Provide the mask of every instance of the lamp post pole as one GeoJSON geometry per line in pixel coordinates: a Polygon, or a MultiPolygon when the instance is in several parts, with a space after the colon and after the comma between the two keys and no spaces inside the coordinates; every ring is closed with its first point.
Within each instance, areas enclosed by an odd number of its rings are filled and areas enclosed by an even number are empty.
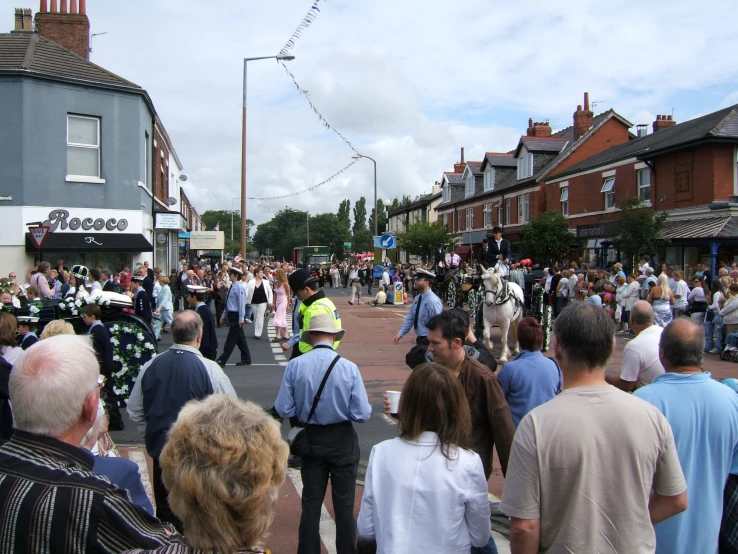
{"type": "Polygon", "coordinates": [[[244,58],[243,69],[243,93],[242,116],[242,150],[241,173],[241,238],[240,236],[241,250],[245,258],[247,254],[246,249],[246,202],[247,198],[246,167],[246,156],[247,150],[246,133],[247,111],[247,63],[250,61],[269,59],[288,61],[294,60],[294,55],[279,55],[275,56],[268,56],[262,57],[244,58]]]}
{"type": "Polygon", "coordinates": [[[232,199],[231,210],[232,215],[231,228],[231,240],[235,240],[233,238],[234,216],[233,203],[235,200],[239,200],[239,198],[237,197],[232,199]]]}
{"type": "Polygon", "coordinates": [[[362,154],[358,154],[352,158],[357,159],[366,158],[372,161],[374,165],[374,236],[378,236],[378,215],[377,184],[377,162],[372,158],[368,156],[362,154]]]}
{"type": "Polygon", "coordinates": [[[310,246],[310,242],[309,225],[309,212],[306,211],[306,232],[307,238],[306,236],[307,244],[305,245],[310,246]]]}

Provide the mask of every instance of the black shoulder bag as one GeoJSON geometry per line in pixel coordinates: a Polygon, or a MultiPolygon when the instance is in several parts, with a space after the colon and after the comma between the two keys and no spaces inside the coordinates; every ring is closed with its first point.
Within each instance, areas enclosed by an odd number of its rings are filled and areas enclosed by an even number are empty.
{"type": "Polygon", "coordinates": [[[337,354],[326,371],[315,397],[310,411],[307,420],[303,426],[295,426],[290,430],[287,441],[290,446],[290,453],[296,456],[305,456],[310,454],[311,449],[309,439],[306,428],[313,416],[329,376],[341,356],[337,354]]]}

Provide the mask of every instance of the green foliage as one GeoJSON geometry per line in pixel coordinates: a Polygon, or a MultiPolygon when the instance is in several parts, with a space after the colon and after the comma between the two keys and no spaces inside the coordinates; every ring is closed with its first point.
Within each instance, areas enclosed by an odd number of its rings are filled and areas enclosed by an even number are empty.
{"type": "Polygon", "coordinates": [[[391,212],[396,210],[400,208],[401,204],[397,197],[394,197],[389,207],[389,211],[391,212]]]}
{"type": "Polygon", "coordinates": [[[349,232],[339,220],[337,215],[332,213],[324,213],[310,217],[310,245],[328,246],[332,254],[340,259],[343,255],[343,244],[345,240],[349,240],[350,235],[349,232]]]}
{"type": "MultiPolygon", "coordinates": [[[[235,255],[240,249],[240,241],[241,223],[240,210],[208,210],[201,215],[201,219],[208,230],[212,230],[216,224],[220,223],[220,230],[225,233],[225,253],[231,255],[235,255]],[[231,235],[231,221],[233,217],[233,235],[231,235]]],[[[256,249],[251,243],[251,236],[253,231],[254,223],[251,219],[247,219],[247,247],[249,252],[256,249]]]]}
{"type": "Polygon", "coordinates": [[[353,229],[354,233],[361,230],[366,229],[366,217],[367,213],[366,208],[366,199],[362,196],[355,204],[353,211],[354,218],[353,229]]]}
{"type": "Polygon", "coordinates": [[[424,220],[408,225],[405,231],[397,234],[397,238],[398,248],[413,256],[420,256],[425,264],[429,259],[429,257],[440,244],[447,250],[455,248],[456,244],[456,238],[452,232],[442,224],[440,220],[431,224],[424,220]]]}
{"type": "Polygon", "coordinates": [[[351,205],[350,200],[346,199],[340,203],[337,215],[340,223],[344,226],[347,231],[351,229],[351,205]]]}
{"type": "Polygon", "coordinates": [[[576,236],[569,230],[567,220],[560,212],[548,211],[531,218],[521,231],[523,238],[523,255],[534,261],[550,266],[557,262],[563,260],[571,245],[576,242],[576,236]]]}
{"type": "MultiPolygon", "coordinates": [[[[260,253],[264,253],[268,250],[272,250],[272,255],[277,259],[291,260],[293,247],[307,245],[306,226],[306,212],[287,208],[278,212],[270,221],[258,226],[253,239],[254,245],[260,253]]],[[[313,227],[311,218],[311,236],[313,227]]],[[[311,244],[314,242],[311,237],[311,244]]]]}
{"type": "Polygon", "coordinates": [[[644,255],[650,255],[665,244],[665,240],[658,238],[668,217],[668,212],[656,213],[638,197],[631,197],[622,201],[620,215],[618,219],[619,233],[613,244],[628,258],[631,267],[636,267],[638,258],[644,255]]]}
{"type": "MultiPolygon", "coordinates": [[[[377,202],[379,214],[378,227],[377,231],[379,236],[387,230],[387,213],[385,210],[385,205],[382,199],[378,199],[377,202]]],[[[372,207],[371,213],[369,217],[369,223],[368,227],[371,233],[374,234],[374,210],[372,207]]]]}
{"type": "Polygon", "coordinates": [[[400,202],[402,207],[406,207],[410,205],[411,204],[413,200],[412,199],[409,195],[403,195],[401,202],[400,202]]]}

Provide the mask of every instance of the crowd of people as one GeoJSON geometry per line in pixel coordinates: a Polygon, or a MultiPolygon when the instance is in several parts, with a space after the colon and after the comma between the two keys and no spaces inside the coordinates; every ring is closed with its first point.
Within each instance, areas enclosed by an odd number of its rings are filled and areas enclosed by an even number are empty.
{"type": "MultiPolygon", "coordinates": [[[[250,264],[240,259],[217,267],[194,259],[169,278],[160,276],[157,292],[147,266],[138,267],[131,279],[134,311],[172,335],[174,345],[143,365],[128,402],[128,417],[139,429],[152,460],[155,510],[147,498],[135,463],[105,456],[105,432],[116,417],[104,397],[110,357],[96,304],[87,304],[81,313],[89,338],[49,324],[38,339],[14,336],[20,321],[0,311],[0,546],[1,552],[263,552],[287,466],[299,467],[303,484],[298,554],[321,552],[320,519],[327,484],[332,488],[336,552],[496,553],[487,490],[496,455],[505,480],[500,509],[511,518],[511,552],[738,552],[738,395],[702,370],[707,327],[704,315],[715,302],[728,332],[738,285],[702,272],[691,291],[677,270],[643,271],[642,282],[615,266],[609,274],[552,269],[546,295],[555,310],[552,358],[542,354],[544,331],[537,319],[525,316],[517,325],[521,353],[503,367],[474,335],[473,320],[463,309],[446,309],[431,289],[436,274],[419,266],[410,272],[415,298],[394,342],[414,331],[415,343],[405,360],[412,370],[395,407],[385,394],[384,412],[397,421],[398,437],[375,445],[370,453],[358,519],[353,519],[360,448],[355,426],[372,418],[372,409],[359,366],[338,353],[345,332],[338,310],[322,289],[320,272],[278,263],[250,264]],[[292,353],[270,410],[239,399],[223,367],[237,345],[243,366],[252,362],[242,327],[251,320],[258,339],[268,310],[273,310],[278,342],[292,353]],[[615,348],[616,320],[631,334],[618,372],[606,369],[615,348]],[[221,352],[213,330],[224,323],[230,331],[221,352]],[[291,333],[282,317],[293,303],[296,312],[291,333]],[[575,295],[559,302],[558,292],[572,283],[575,295]],[[291,431],[284,441],[277,420],[289,420],[291,431]],[[693,290],[707,281],[714,290],[701,296],[693,290]],[[669,314],[653,300],[668,301],[669,314]]],[[[26,295],[53,289],[42,265],[19,288],[26,295]]],[[[342,282],[342,264],[326,272],[331,285],[350,286],[342,282]]],[[[89,294],[111,282],[103,279],[89,294]]]]}

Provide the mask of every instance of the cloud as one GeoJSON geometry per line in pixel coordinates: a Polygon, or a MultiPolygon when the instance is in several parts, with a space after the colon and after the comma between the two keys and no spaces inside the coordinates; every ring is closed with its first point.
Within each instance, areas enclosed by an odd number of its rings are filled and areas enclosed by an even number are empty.
{"type": "MultiPolygon", "coordinates": [[[[733,13],[734,0],[704,0],[697,9],[689,2],[623,0],[619,3],[530,0],[526,2],[491,3],[487,0],[452,2],[331,0],[321,5],[321,14],[297,42],[290,68],[320,110],[361,152],[376,159],[378,198],[424,194],[459,157],[459,148],[464,145],[468,159],[480,159],[484,152],[513,150],[530,117],[536,120],[550,119],[559,129],[568,125],[584,91],[601,102],[596,111],[613,108],[635,124],[653,122],[653,115],[675,108],[679,114],[707,113],[720,106],[693,103],[703,89],[716,86],[725,105],[738,102],[738,71],[732,53],[738,51],[738,40],[731,18],[715,15],[733,13]]],[[[178,0],[176,11],[164,0],[133,0],[129,2],[88,2],[93,32],[109,32],[93,39],[92,61],[147,88],[189,176],[186,191],[198,210],[230,209],[232,198],[240,196],[242,57],[276,54],[309,8],[310,1],[276,0],[260,3],[226,0],[214,4],[193,0],[178,0]]],[[[320,182],[350,162],[353,152],[334,134],[324,129],[278,63],[267,60],[248,64],[247,175],[249,195],[263,197],[298,191],[320,182]]],[[[341,199],[365,196],[371,210],[374,194],[373,163],[363,159],[338,178],[313,192],[282,200],[248,204],[248,216],[261,223],[284,206],[316,212],[336,211],[341,199]]]]}

